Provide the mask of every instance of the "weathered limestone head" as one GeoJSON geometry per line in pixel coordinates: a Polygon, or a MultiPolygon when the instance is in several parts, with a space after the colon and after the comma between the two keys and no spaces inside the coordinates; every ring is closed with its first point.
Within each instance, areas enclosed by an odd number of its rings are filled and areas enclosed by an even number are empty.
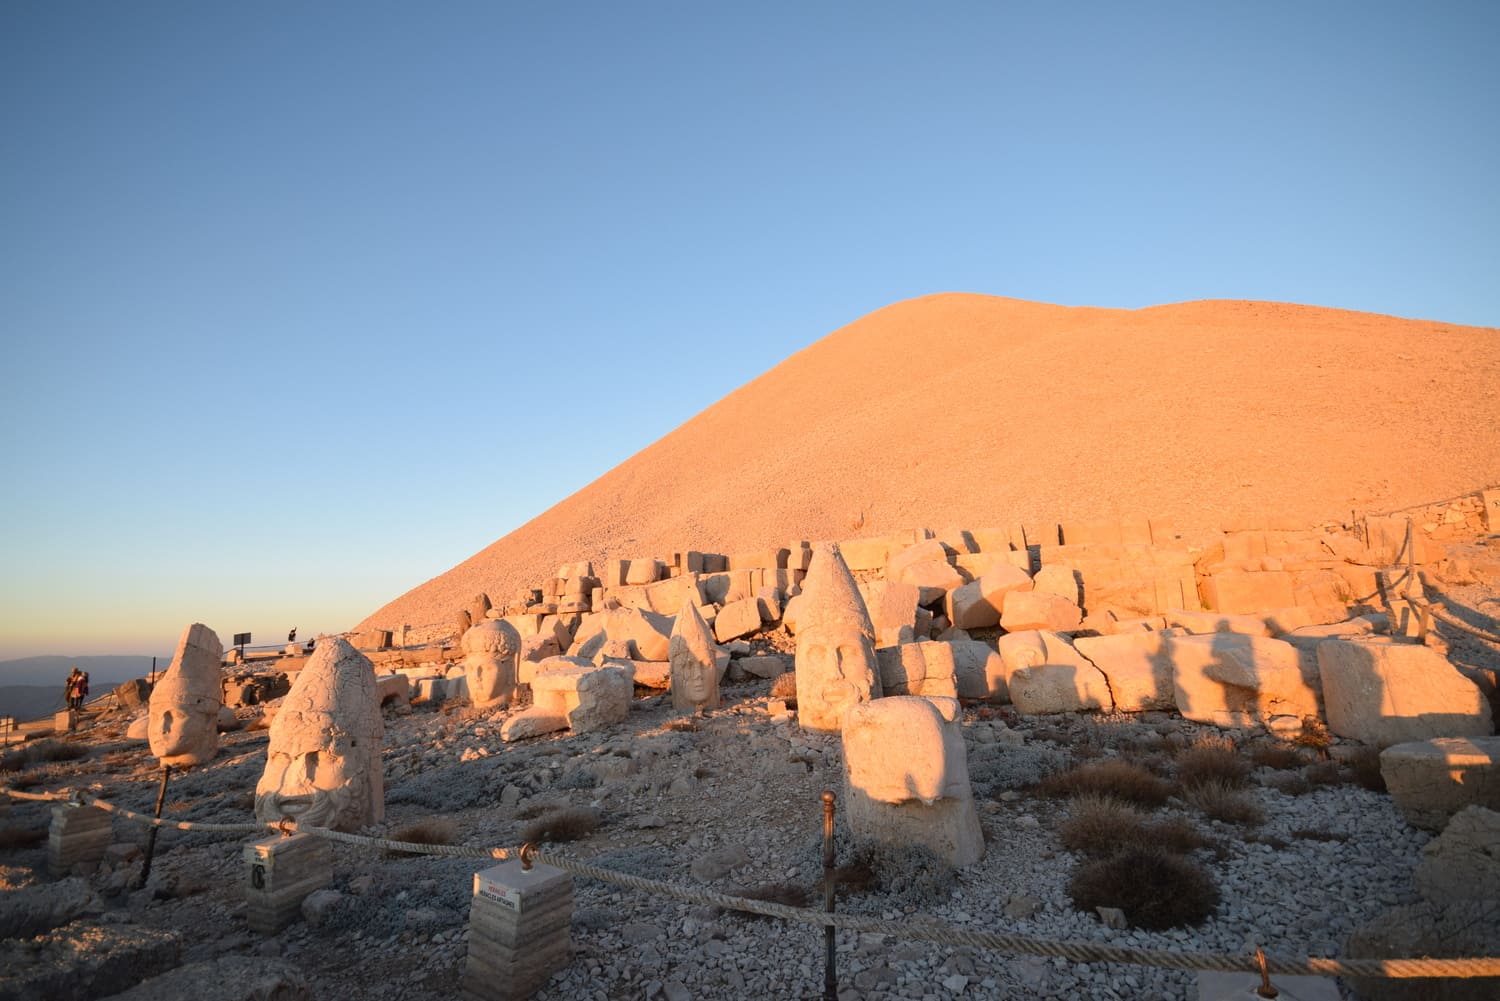
{"type": "Polygon", "coordinates": [[[874,801],[893,804],[916,800],[929,805],[943,798],[962,799],[971,796],[965,748],[958,722],[960,709],[957,699],[898,696],[853,706],[847,712],[842,732],[847,783],[874,801]]]}
{"type": "Polygon", "coordinates": [[[838,732],[847,707],[880,696],[879,672],[874,651],[875,632],[865,605],[852,576],[836,545],[826,543],[815,546],[799,603],[795,661],[799,724],[807,729],[838,732]]]}
{"type": "Polygon", "coordinates": [[[148,735],[151,751],[164,765],[187,766],[206,763],[216,755],[218,742],[218,717],[222,702],[221,643],[214,631],[199,622],[186,627],[168,668],[157,682],[150,697],[148,735]]]}
{"type": "Polygon", "coordinates": [[[255,809],[257,820],[270,823],[289,815],[307,825],[350,831],[382,820],[384,811],[381,748],[383,722],[380,714],[378,689],[371,662],[340,637],[322,637],[304,669],[298,673],[280,711],[272,721],[266,768],[256,788],[255,809]]]}
{"type": "Polygon", "coordinates": [[[460,645],[465,654],[464,664],[471,704],[477,708],[508,705],[514,700],[517,683],[517,664],[522,646],[521,637],[515,627],[501,619],[486,619],[463,632],[460,645]]]}
{"type": "Polygon", "coordinates": [[[713,635],[695,604],[688,602],[678,614],[669,640],[670,682],[673,707],[680,710],[714,709],[719,705],[717,646],[713,635]]]}

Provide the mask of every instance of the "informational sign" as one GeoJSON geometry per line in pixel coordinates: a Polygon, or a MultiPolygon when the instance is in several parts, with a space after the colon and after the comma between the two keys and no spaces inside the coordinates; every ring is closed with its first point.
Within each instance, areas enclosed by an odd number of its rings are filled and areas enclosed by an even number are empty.
{"type": "Polygon", "coordinates": [[[242,647],[251,644],[252,633],[242,633],[234,634],[233,643],[234,646],[242,647]]]}

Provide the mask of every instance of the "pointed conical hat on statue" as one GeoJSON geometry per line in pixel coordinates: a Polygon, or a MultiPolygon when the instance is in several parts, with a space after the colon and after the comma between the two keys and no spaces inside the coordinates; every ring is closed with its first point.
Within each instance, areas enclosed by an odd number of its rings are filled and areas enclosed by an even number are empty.
{"type": "Polygon", "coordinates": [[[798,632],[803,632],[809,628],[842,623],[854,624],[873,642],[875,638],[875,632],[865,604],[851,573],[836,544],[820,543],[815,545],[807,574],[802,584],[802,598],[798,614],[798,632]]]}
{"type": "Polygon", "coordinates": [[[669,642],[669,651],[673,653],[680,649],[685,651],[695,659],[706,664],[714,664],[717,648],[715,637],[695,604],[687,602],[676,617],[669,642]]]}
{"type": "Polygon", "coordinates": [[[185,628],[170,664],[156,682],[155,690],[179,704],[187,704],[195,700],[204,700],[216,704],[222,703],[222,674],[220,666],[223,650],[221,643],[214,631],[202,623],[194,623],[185,628]]]}
{"type": "Polygon", "coordinates": [[[379,696],[372,663],[339,636],[318,638],[313,656],[297,675],[270,727],[270,740],[272,747],[297,754],[305,744],[322,742],[328,733],[342,733],[357,738],[379,739],[384,735],[379,696]]]}

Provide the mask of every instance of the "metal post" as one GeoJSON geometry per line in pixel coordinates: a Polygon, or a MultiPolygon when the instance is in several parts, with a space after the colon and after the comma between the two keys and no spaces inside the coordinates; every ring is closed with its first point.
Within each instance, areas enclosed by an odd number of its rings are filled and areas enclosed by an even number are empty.
{"type": "MultiPolygon", "coordinates": [[[[140,880],[142,886],[146,885],[151,871],[159,826],[153,825],[149,832],[140,880]]],[[[153,817],[160,819],[163,808],[169,780],[172,770],[170,765],[164,765],[161,783],[153,817]]]]}
{"type": "MultiPolygon", "coordinates": [[[[826,789],[821,796],[824,808],[824,850],[823,854],[824,874],[824,908],[826,913],[833,913],[835,909],[835,870],[834,813],[835,793],[826,789]]],[[[831,923],[825,926],[825,968],[824,1001],[837,1001],[835,927],[831,923]]]]}

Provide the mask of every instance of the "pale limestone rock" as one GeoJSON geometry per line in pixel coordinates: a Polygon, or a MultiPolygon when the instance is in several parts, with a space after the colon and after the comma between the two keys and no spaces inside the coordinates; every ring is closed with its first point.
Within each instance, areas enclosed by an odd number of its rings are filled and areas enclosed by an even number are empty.
{"type": "Polygon", "coordinates": [[[1318,715],[1317,692],[1305,677],[1296,649],[1290,644],[1272,638],[1226,633],[1172,637],[1167,646],[1173,665],[1173,697],[1181,716],[1199,722],[1230,728],[1263,725],[1274,716],[1299,718],[1318,715]]]}
{"type": "Polygon", "coordinates": [[[798,625],[795,668],[799,723],[803,728],[824,731],[838,731],[848,706],[879,697],[881,690],[873,644],[874,631],[862,599],[837,547],[827,543],[816,546],[797,609],[798,625]]]}
{"type": "Polygon", "coordinates": [[[730,602],[720,609],[715,619],[714,634],[718,642],[723,643],[759,632],[763,624],[758,600],[752,597],[730,602]]]}
{"type": "Polygon", "coordinates": [[[877,648],[876,652],[880,673],[881,689],[884,696],[917,696],[957,698],[956,672],[952,646],[947,642],[922,641],[877,648]]]}
{"type": "Polygon", "coordinates": [[[927,561],[909,565],[902,570],[898,582],[917,586],[922,593],[921,600],[924,606],[940,599],[948,592],[963,586],[967,582],[962,574],[946,561],[927,561]]]}
{"type": "Polygon", "coordinates": [[[742,670],[749,676],[765,679],[773,679],[787,672],[791,666],[785,657],[775,654],[762,655],[741,658],[736,661],[742,670]]]}
{"type": "Polygon", "coordinates": [[[1170,637],[1160,632],[1136,631],[1103,636],[1074,638],[1073,646],[1103,674],[1112,693],[1115,711],[1169,710],[1175,708],[1173,660],[1168,646],[1170,637]]]}
{"type": "Polygon", "coordinates": [[[199,622],[184,629],[170,666],[158,679],[150,696],[148,737],[152,754],[164,765],[179,767],[203,764],[215,757],[218,745],[218,716],[222,703],[221,644],[215,632],[199,622]]]}
{"type": "Polygon", "coordinates": [[[126,731],[126,739],[132,741],[147,742],[149,738],[150,718],[148,714],[144,714],[132,720],[126,731]]]}
{"type": "Polygon", "coordinates": [[[1449,818],[1468,806],[1475,805],[1500,811],[1500,737],[1451,737],[1403,743],[1386,748],[1380,755],[1381,772],[1394,803],[1410,824],[1429,830],[1441,830],[1449,818]]]}
{"type": "Polygon", "coordinates": [[[1055,594],[1079,606],[1083,606],[1083,582],[1081,573],[1072,567],[1061,564],[1049,564],[1038,571],[1033,580],[1035,590],[1046,593],[1055,594]]]}
{"type": "Polygon", "coordinates": [[[465,632],[460,644],[464,654],[463,664],[470,701],[474,708],[505,707],[516,698],[518,657],[522,648],[522,640],[514,627],[502,619],[485,619],[465,632]]]}
{"type": "Polygon", "coordinates": [[[1369,624],[1369,620],[1364,620],[1358,625],[1345,625],[1349,620],[1348,608],[1341,605],[1326,606],[1296,606],[1271,610],[1262,616],[1271,634],[1281,639],[1286,634],[1309,628],[1327,628],[1331,626],[1344,626],[1347,632],[1364,632],[1373,630],[1360,627],[1369,624]]]}
{"type": "Polygon", "coordinates": [[[1006,669],[1008,689],[1011,701],[1019,712],[1029,715],[1109,709],[1112,704],[1110,692],[1104,676],[1092,663],[1062,637],[1048,631],[1030,630],[1002,635],[997,644],[1006,669]]]}
{"type": "MultiPolygon", "coordinates": [[[[1381,959],[1392,957],[1459,958],[1493,955],[1500,927],[1493,901],[1461,900],[1441,903],[1425,901],[1388,908],[1350,935],[1344,952],[1350,959],[1381,959]]],[[[1361,1001],[1495,1001],[1494,978],[1422,979],[1349,978],[1349,985],[1361,1001]]]]}
{"type": "Polygon", "coordinates": [[[633,644],[634,652],[632,659],[655,661],[668,661],[670,638],[674,618],[639,608],[616,608],[586,616],[579,625],[568,654],[590,659],[608,639],[626,640],[633,644]]]}
{"type": "Polygon", "coordinates": [[[952,640],[947,643],[952,648],[957,696],[968,699],[981,699],[996,703],[1009,702],[1008,687],[1004,662],[998,651],[981,641],[969,640],[952,640]]]}
{"type": "Polygon", "coordinates": [[[1357,640],[1325,640],[1317,646],[1317,658],[1330,732],[1379,746],[1438,737],[1490,736],[1493,732],[1490,710],[1479,688],[1438,652],[1421,645],[1391,642],[1373,638],[1357,640]]]}
{"type": "Polygon", "coordinates": [[[1030,591],[1034,586],[1032,578],[1022,569],[1003,563],[994,567],[983,576],[948,593],[945,604],[947,616],[955,628],[968,629],[993,627],[1000,624],[1001,611],[1007,594],[1014,591],[1030,591]]]}
{"type": "Polygon", "coordinates": [[[925,563],[940,563],[949,564],[952,556],[951,551],[941,542],[935,539],[929,539],[893,552],[889,557],[886,568],[886,579],[899,582],[908,568],[925,563]]]}
{"type": "Polygon", "coordinates": [[[714,638],[695,605],[687,604],[678,615],[670,638],[669,657],[671,668],[671,692],[673,708],[685,711],[715,709],[719,703],[717,648],[714,638]]]}
{"type": "Polygon", "coordinates": [[[1426,899],[1440,903],[1464,899],[1493,902],[1500,901],[1500,812],[1471,804],[1452,817],[1440,835],[1422,849],[1423,858],[1414,875],[1417,892],[1426,899]]]}
{"type": "Polygon", "coordinates": [[[897,696],[848,706],[842,723],[845,781],[844,815],[856,841],[925,846],[958,867],[971,864],[983,856],[984,844],[970,785],[958,700],[897,696]]]}
{"type": "Polygon", "coordinates": [[[529,714],[564,718],[568,729],[576,733],[585,733],[626,719],[629,713],[633,691],[632,673],[625,664],[614,663],[603,667],[570,665],[556,668],[537,675],[532,682],[533,706],[507,721],[502,730],[502,739],[516,739],[507,735],[510,724],[529,714]]]}
{"type": "Polygon", "coordinates": [[[562,655],[562,650],[555,635],[550,633],[536,633],[522,638],[520,653],[518,662],[529,662],[534,663],[548,658],[562,655]]]}
{"type": "Polygon", "coordinates": [[[1082,610],[1077,604],[1059,595],[1034,590],[1026,591],[1013,590],[1005,594],[1000,625],[1009,632],[1040,630],[1060,632],[1078,629],[1082,622],[1082,610]]]}
{"type": "Polygon", "coordinates": [[[1233,633],[1256,636],[1269,636],[1271,631],[1263,616],[1228,614],[1210,611],[1193,611],[1181,609],[1168,609],[1164,614],[1169,626],[1182,628],[1193,634],[1233,633]]]}
{"type": "Polygon", "coordinates": [[[873,580],[859,584],[859,588],[872,622],[877,646],[892,646],[902,641],[903,629],[915,632],[920,593],[919,589],[913,585],[882,580],[873,580]]]}
{"type": "Polygon", "coordinates": [[[266,768],[256,788],[255,812],[258,820],[269,823],[289,815],[306,825],[349,831],[382,821],[384,814],[381,744],[383,731],[378,690],[371,662],[340,637],[321,637],[307,665],[297,675],[271,725],[266,768]]]}
{"type": "Polygon", "coordinates": [[[631,585],[642,585],[652,583],[662,578],[666,566],[660,561],[655,559],[633,559],[628,562],[624,583],[631,585]]]}

